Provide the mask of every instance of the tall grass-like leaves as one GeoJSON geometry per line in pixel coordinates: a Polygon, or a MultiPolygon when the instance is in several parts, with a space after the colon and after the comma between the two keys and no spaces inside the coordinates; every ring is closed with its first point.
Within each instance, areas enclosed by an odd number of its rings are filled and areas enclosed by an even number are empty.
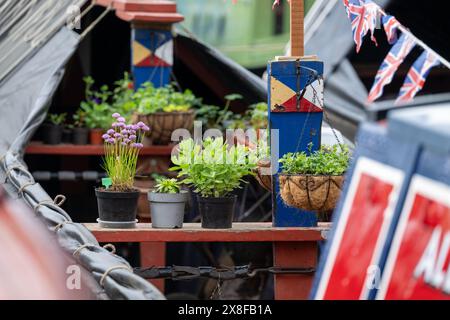
{"type": "Polygon", "coordinates": [[[170,169],[173,171],[179,171],[179,176],[184,178],[183,183],[194,186],[194,192],[198,193],[203,197],[227,197],[234,189],[239,188],[241,183],[244,182],[243,177],[253,174],[253,171],[256,167],[254,152],[244,145],[235,145],[231,146],[224,142],[222,138],[208,138],[203,141],[203,145],[196,144],[192,139],[183,140],[179,145],[179,154],[172,157],[172,161],[176,166],[170,169]]]}
{"type": "Polygon", "coordinates": [[[116,112],[113,116],[116,121],[103,137],[104,141],[104,150],[105,154],[103,160],[103,167],[112,182],[110,190],[119,192],[132,190],[133,186],[139,152],[143,146],[141,142],[149,128],[141,122],[137,124],[125,124],[125,119],[116,112]]]}

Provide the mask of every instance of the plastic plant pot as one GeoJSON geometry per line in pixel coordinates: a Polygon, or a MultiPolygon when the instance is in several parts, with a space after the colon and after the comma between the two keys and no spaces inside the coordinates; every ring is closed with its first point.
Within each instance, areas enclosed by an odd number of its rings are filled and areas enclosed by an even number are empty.
{"type": "Polygon", "coordinates": [[[42,126],[43,142],[45,144],[53,145],[60,144],[62,141],[63,130],[62,126],[50,124],[45,124],[42,126]]]}
{"type": "Polygon", "coordinates": [[[188,199],[188,191],[183,190],[179,193],[164,193],[148,192],[148,198],[150,205],[151,219],[153,228],[170,229],[182,228],[185,210],[185,205],[188,199]]]}
{"type": "Polygon", "coordinates": [[[62,143],[68,143],[68,144],[72,143],[73,130],[72,129],[67,127],[63,127],[62,132],[62,143]]]}
{"type": "Polygon", "coordinates": [[[197,196],[199,211],[201,218],[201,222],[202,228],[209,229],[228,229],[232,228],[232,223],[234,215],[237,198],[236,194],[229,197],[214,198],[214,197],[209,198],[197,196]]]}
{"type": "Polygon", "coordinates": [[[84,145],[88,144],[89,140],[89,129],[81,127],[77,127],[73,129],[73,141],[72,139],[73,144],[78,145],[84,145]]]}
{"type": "Polygon", "coordinates": [[[121,192],[108,191],[102,188],[97,188],[95,191],[97,199],[99,218],[99,222],[105,227],[131,228],[135,226],[136,220],[138,200],[140,192],[139,191],[121,192]]]}

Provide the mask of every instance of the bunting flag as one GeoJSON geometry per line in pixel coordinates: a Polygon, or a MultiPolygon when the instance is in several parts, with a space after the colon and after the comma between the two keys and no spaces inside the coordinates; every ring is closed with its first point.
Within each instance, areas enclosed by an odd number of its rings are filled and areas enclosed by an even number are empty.
{"type": "Polygon", "coordinates": [[[404,60],[411,51],[416,45],[414,38],[406,34],[402,34],[402,35],[396,43],[392,48],[384,60],[377,74],[373,85],[368,98],[368,102],[371,103],[380,97],[383,93],[384,86],[385,86],[391,82],[395,73],[404,60]]]}
{"type": "Polygon", "coordinates": [[[379,16],[379,7],[377,4],[370,0],[366,0],[365,6],[366,14],[366,21],[368,30],[370,30],[371,34],[371,39],[375,44],[377,47],[378,45],[377,41],[374,35],[375,30],[378,26],[379,16]]]}
{"type": "Polygon", "coordinates": [[[415,96],[423,87],[425,83],[427,77],[432,68],[440,64],[438,57],[434,54],[428,51],[424,51],[421,55],[415,62],[409,71],[407,75],[404,83],[402,87],[398,98],[396,104],[404,103],[412,101],[415,96]]]}
{"type": "Polygon", "coordinates": [[[398,37],[398,29],[401,25],[395,17],[388,15],[382,17],[382,21],[387,38],[389,44],[393,44],[397,41],[398,37]]]}
{"type": "Polygon", "coordinates": [[[356,51],[359,52],[362,45],[363,39],[366,34],[367,34],[368,30],[368,26],[366,22],[366,10],[364,0],[349,0],[343,3],[348,5],[346,6],[349,18],[351,20],[351,24],[353,35],[354,40],[356,45],[356,51]]]}
{"type": "Polygon", "coordinates": [[[375,30],[378,24],[379,10],[379,6],[371,0],[343,0],[343,3],[346,8],[347,14],[351,21],[352,29],[354,40],[356,44],[356,51],[359,52],[362,45],[363,39],[370,30],[371,33],[371,40],[378,46],[376,39],[374,35],[375,30]]]}

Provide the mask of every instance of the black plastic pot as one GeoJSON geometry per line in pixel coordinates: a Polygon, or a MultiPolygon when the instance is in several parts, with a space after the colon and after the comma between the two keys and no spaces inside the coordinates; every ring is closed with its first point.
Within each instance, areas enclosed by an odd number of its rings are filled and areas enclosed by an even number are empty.
{"type": "Polygon", "coordinates": [[[50,124],[45,124],[43,125],[42,126],[42,135],[43,143],[52,145],[59,144],[61,143],[62,139],[63,130],[62,126],[50,124]]]}
{"type": "Polygon", "coordinates": [[[199,211],[201,218],[201,222],[202,228],[211,229],[228,229],[232,228],[232,223],[237,199],[237,195],[233,195],[229,197],[219,198],[206,198],[199,196],[197,196],[199,211]]]}
{"type": "Polygon", "coordinates": [[[73,141],[72,139],[73,144],[78,145],[87,145],[89,142],[89,129],[87,128],[77,127],[73,129],[73,137],[72,135],[73,141]]]}
{"type": "MultiPolygon", "coordinates": [[[[140,193],[139,191],[123,192],[117,192],[107,191],[103,189],[95,189],[97,200],[99,216],[99,220],[105,224],[109,222],[113,225],[115,223],[125,223],[124,226],[128,224],[134,225],[136,220],[138,200],[140,193]]],[[[115,225],[120,226],[120,224],[115,225]]]]}
{"type": "Polygon", "coordinates": [[[65,127],[63,127],[62,139],[62,143],[72,143],[72,136],[73,132],[72,129],[65,127]]]}

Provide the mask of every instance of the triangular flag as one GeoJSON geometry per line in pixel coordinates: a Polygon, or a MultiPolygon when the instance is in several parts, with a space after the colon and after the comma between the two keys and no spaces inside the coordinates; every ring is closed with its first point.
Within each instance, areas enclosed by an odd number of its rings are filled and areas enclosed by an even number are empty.
{"type": "Polygon", "coordinates": [[[423,87],[425,83],[427,77],[432,68],[440,64],[438,57],[433,53],[428,51],[424,51],[421,55],[415,62],[409,71],[406,77],[398,98],[396,104],[411,102],[416,95],[423,87]]]}

